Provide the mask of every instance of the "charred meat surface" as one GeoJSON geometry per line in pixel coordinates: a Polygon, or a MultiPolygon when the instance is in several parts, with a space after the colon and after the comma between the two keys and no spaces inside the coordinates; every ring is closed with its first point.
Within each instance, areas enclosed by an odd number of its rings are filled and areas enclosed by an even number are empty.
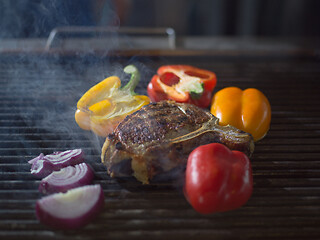
{"type": "Polygon", "coordinates": [[[244,152],[249,156],[253,153],[254,145],[253,139],[251,135],[235,128],[231,126],[220,126],[218,123],[219,120],[209,112],[190,104],[178,103],[171,101],[161,101],[163,102],[152,103],[129,115],[120,123],[113,133],[108,136],[103,146],[101,155],[102,161],[107,167],[109,173],[112,177],[123,176],[134,176],[143,183],[148,183],[156,175],[170,171],[177,167],[185,166],[187,161],[188,155],[198,146],[211,143],[221,143],[233,150],[238,150],[244,152]]]}

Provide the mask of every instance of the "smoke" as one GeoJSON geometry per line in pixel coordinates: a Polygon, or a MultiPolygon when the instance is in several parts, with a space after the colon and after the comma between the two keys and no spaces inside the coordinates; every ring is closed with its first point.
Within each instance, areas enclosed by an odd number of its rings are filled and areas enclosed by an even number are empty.
{"type": "Polygon", "coordinates": [[[119,76],[124,86],[129,80],[130,76],[123,72],[123,68],[128,64],[134,63],[139,68],[142,73],[142,80],[135,91],[141,94],[146,94],[146,84],[152,72],[145,64],[140,62],[138,58],[113,60],[97,56],[77,56],[73,57],[40,55],[34,56],[26,54],[8,59],[6,73],[6,93],[8,97],[8,109],[12,109],[17,116],[18,120],[23,122],[26,128],[20,128],[19,132],[11,132],[22,137],[21,142],[25,147],[28,154],[33,155],[37,155],[41,152],[34,153],[34,148],[45,149],[45,154],[49,154],[53,151],[59,151],[75,148],[84,148],[87,153],[95,155],[100,155],[101,151],[101,147],[105,139],[97,136],[92,132],[81,129],[76,123],[74,118],[77,102],[86,91],[94,85],[106,78],[113,75],[119,76]],[[34,140],[37,140],[39,145],[33,144],[34,140]]]}
{"type": "MultiPolygon", "coordinates": [[[[26,127],[8,129],[11,134],[16,134],[18,138],[26,138],[20,140],[27,148],[34,148],[38,147],[50,150],[64,150],[68,148],[79,148],[79,144],[89,149],[93,146],[94,154],[100,154],[102,144],[104,139],[95,135],[89,131],[82,130],[76,123],[74,117],[77,102],[84,93],[91,87],[105,78],[115,74],[126,82],[129,77],[124,74],[122,70],[130,61],[109,61],[108,52],[118,45],[117,34],[113,33],[113,40],[108,42],[105,49],[105,53],[99,56],[94,56],[93,52],[94,46],[86,52],[80,51],[71,56],[56,55],[44,53],[32,55],[28,49],[12,56],[1,57],[1,67],[6,74],[1,76],[5,82],[7,106],[16,116],[16,120],[26,127]],[[34,144],[32,140],[44,140],[40,145],[34,144]],[[80,141],[91,142],[87,146],[80,141]],[[58,144],[51,144],[54,140],[58,144]]],[[[53,28],[58,26],[89,25],[94,25],[96,20],[94,20],[88,4],[95,1],[60,1],[54,0],[48,1],[34,0],[26,1],[22,0],[12,1],[0,0],[0,45],[1,39],[16,38],[28,38],[39,37],[45,39],[53,28]]],[[[106,1],[107,3],[104,7],[104,11],[110,13],[109,18],[102,21],[109,21],[112,26],[119,23],[118,18],[112,7],[110,2],[106,1]]],[[[30,154],[36,154],[29,150],[30,154]]]]}
{"type": "MultiPolygon", "coordinates": [[[[73,139],[77,136],[73,130],[83,131],[75,125],[74,114],[78,100],[85,91],[91,86],[102,79],[101,76],[103,74],[98,71],[94,74],[90,73],[90,78],[85,71],[79,72],[72,69],[72,65],[63,64],[58,60],[35,57],[33,58],[28,57],[23,61],[16,62],[13,69],[9,73],[8,79],[12,80],[8,83],[7,92],[14,93],[9,97],[13,98],[20,116],[29,127],[43,131],[44,136],[48,133],[55,133],[60,135],[67,139],[73,139]]],[[[105,74],[108,74],[108,68],[104,68],[105,74]]],[[[78,64],[85,65],[77,60],[78,64]]]]}

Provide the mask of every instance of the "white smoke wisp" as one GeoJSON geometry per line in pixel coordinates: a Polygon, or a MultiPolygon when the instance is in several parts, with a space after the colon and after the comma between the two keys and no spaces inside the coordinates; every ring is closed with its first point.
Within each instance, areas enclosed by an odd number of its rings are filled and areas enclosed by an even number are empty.
{"type": "MultiPolygon", "coordinates": [[[[101,151],[102,139],[89,132],[83,130],[77,126],[74,117],[77,102],[85,91],[108,76],[119,74],[120,64],[113,64],[108,59],[108,53],[117,43],[117,33],[115,32],[112,39],[104,49],[105,53],[100,56],[93,56],[94,45],[87,52],[75,51],[72,57],[43,52],[32,54],[27,47],[8,57],[9,61],[4,65],[6,93],[9,97],[7,109],[13,109],[17,120],[26,127],[17,130],[23,144],[25,143],[26,148],[34,145],[28,143],[28,139],[22,139],[24,135],[33,135],[32,139],[43,140],[42,146],[47,147],[49,141],[56,141],[56,139],[65,139],[66,144],[64,147],[59,141],[56,150],[63,150],[67,148],[77,148],[80,141],[84,138],[88,139],[97,152],[101,151]],[[83,137],[78,139],[79,134],[83,137]]],[[[22,0],[12,1],[0,0],[0,39],[11,39],[40,37],[45,40],[52,28],[60,25],[67,26],[71,25],[82,16],[77,15],[77,9],[73,9],[68,17],[63,11],[71,10],[65,1],[26,1],[22,0]]],[[[113,26],[119,23],[117,15],[112,9],[110,5],[107,5],[108,11],[113,19],[109,19],[113,26]]]]}

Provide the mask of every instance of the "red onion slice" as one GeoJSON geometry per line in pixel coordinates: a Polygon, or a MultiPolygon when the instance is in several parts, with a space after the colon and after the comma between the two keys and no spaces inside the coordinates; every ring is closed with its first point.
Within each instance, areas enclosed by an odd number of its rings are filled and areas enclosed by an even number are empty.
{"type": "Polygon", "coordinates": [[[76,229],[84,226],[91,222],[98,214],[103,208],[104,204],[104,194],[102,189],[100,185],[89,185],[72,189],[65,193],[58,193],[45,197],[41,199],[36,202],[36,214],[39,221],[48,226],[59,229],[76,229]]]}
{"type": "Polygon", "coordinates": [[[39,177],[45,177],[49,175],[52,171],[57,171],[65,167],[75,165],[83,162],[84,160],[84,154],[82,150],[83,149],[76,149],[72,150],[68,150],[63,152],[55,152],[51,154],[47,155],[42,154],[42,153],[37,157],[27,162],[31,164],[32,164],[31,169],[31,173],[36,176],[39,177]]]}
{"type": "Polygon", "coordinates": [[[39,191],[44,194],[48,193],[65,192],[70,189],[90,184],[94,177],[93,171],[89,165],[85,163],[81,163],[74,166],[69,166],[53,172],[41,181],[39,187],[39,191]]]}
{"type": "Polygon", "coordinates": [[[70,166],[71,165],[75,165],[83,162],[84,160],[84,154],[82,150],[83,149],[76,149],[72,150],[68,150],[63,152],[55,152],[51,154],[45,156],[44,159],[51,162],[54,166],[54,170],[59,170],[64,167],[70,166]]]}

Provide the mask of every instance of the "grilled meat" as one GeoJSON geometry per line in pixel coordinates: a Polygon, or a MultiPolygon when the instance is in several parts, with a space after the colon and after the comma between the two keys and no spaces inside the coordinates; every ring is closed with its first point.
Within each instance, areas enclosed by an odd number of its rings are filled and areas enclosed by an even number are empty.
{"type": "Polygon", "coordinates": [[[143,183],[147,183],[156,175],[170,171],[175,168],[186,165],[187,159],[192,150],[201,145],[212,143],[220,143],[224,144],[233,150],[238,150],[243,152],[250,156],[254,150],[254,145],[252,136],[231,126],[219,126],[218,119],[209,112],[190,104],[177,103],[172,101],[163,101],[156,103],[151,103],[125,118],[118,126],[113,133],[108,136],[103,146],[101,155],[102,161],[107,167],[108,171],[111,176],[134,176],[143,183]]]}

